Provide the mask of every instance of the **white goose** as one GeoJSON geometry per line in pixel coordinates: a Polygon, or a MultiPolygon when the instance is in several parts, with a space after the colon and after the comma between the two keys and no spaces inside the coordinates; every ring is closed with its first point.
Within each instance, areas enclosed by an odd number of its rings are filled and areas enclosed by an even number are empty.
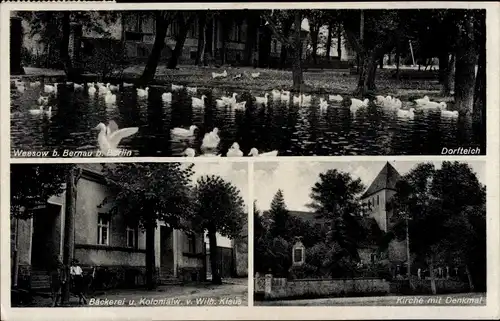
{"type": "Polygon", "coordinates": [[[249,153],[248,156],[259,157],[274,157],[278,156],[278,151],[276,150],[260,154],[259,155],[259,150],[258,152],[257,148],[252,148],[249,153]]]}
{"type": "Polygon", "coordinates": [[[48,104],[49,100],[49,97],[45,96],[40,96],[37,101],[39,105],[44,105],[48,104]]]}
{"type": "Polygon", "coordinates": [[[162,101],[167,102],[171,102],[172,100],[172,94],[171,92],[167,92],[162,94],[162,101]]]}
{"type": "Polygon", "coordinates": [[[55,85],[44,85],[44,92],[47,93],[56,93],[57,89],[57,86],[55,85]]]}
{"type": "Polygon", "coordinates": [[[284,89],[281,93],[280,100],[283,102],[288,103],[290,100],[290,91],[284,91],[284,89]]]}
{"type": "Polygon", "coordinates": [[[417,105],[418,106],[422,106],[429,102],[430,100],[428,96],[427,95],[422,98],[418,99],[416,99],[414,100],[417,105]]]}
{"type": "Polygon", "coordinates": [[[214,128],[211,132],[205,134],[203,139],[202,142],[202,149],[213,149],[217,148],[220,142],[220,138],[218,135],[218,128],[214,128]]]}
{"type": "Polygon", "coordinates": [[[279,90],[275,89],[273,89],[271,93],[272,93],[272,96],[273,100],[280,100],[281,98],[281,92],[279,90]]]}
{"type": "Polygon", "coordinates": [[[16,87],[17,91],[21,93],[25,91],[26,88],[23,82],[22,84],[18,84],[16,87]]]}
{"type": "Polygon", "coordinates": [[[236,96],[238,95],[237,93],[233,93],[231,97],[222,96],[221,99],[228,105],[232,105],[236,103],[236,96]]]}
{"type": "Polygon", "coordinates": [[[456,110],[452,111],[446,110],[441,110],[441,116],[447,118],[458,118],[459,114],[460,113],[456,110]]]}
{"type": "Polygon", "coordinates": [[[74,91],[84,90],[82,89],[84,88],[83,84],[74,83],[73,86],[74,91]]]}
{"type": "Polygon", "coordinates": [[[112,91],[119,91],[120,87],[119,85],[113,85],[109,83],[106,84],[108,85],[106,85],[109,90],[112,91]]]}
{"type": "Polygon", "coordinates": [[[95,86],[92,86],[88,88],[88,94],[91,95],[95,95],[97,90],[96,90],[95,86]]]}
{"type": "Polygon", "coordinates": [[[186,90],[188,94],[196,94],[197,92],[197,87],[186,87],[186,90]]]}
{"type": "Polygon", "coordinates": [[[205,99],[208,98],[204,95],[202,95],[201,98],[192,97],[192,107],[202,108],[205,107],[205,99]]]}
{"type": "Polygon", "coordinates": [[[138,88],[137,91],[137,95],[138,97],[142,97],[143,98],[148,97],[149,91],[149,87],[147,87],[144,89],[138,88]]]}
{"type": "Polygon", "coordinates": [[[182,85],[178,85],[172,84],[171,86],[171,90],[174,91],[179,91],[183,89],[185,87],[182,85]]]}
{"type": "Polygon", "coordinates": [[[106,86],[102,85],[103,86],[99,86],[99,90],[98,91],[99,95],[105,95],[109,92],[111,91],[106,86]]]}
{"type": "Polygon", "coordinates": [[[116,98],[117,98],[115,94],[114,94],[110,91],[108,91],[105,96],[104,99],[105,97],[105,103],[108,104],[115,104],[116,102],[116,98]]]}
{"type": "Polygon", "coordinates": [[[196,129],[198,129],[199,128],[195,125],[192,125],[188,128],[190,129],[180,128],[178,127],[171,129],[171,135],[175,136],[184,137],[188,137],[193,136],[196,129]]]}
{"type": "Polygon", "coordinates": [[[444,102],[439,102],[429,101],[421,105],[418,105],[423,109],[435,109],[446,110],[447,106],[448,105],[444,102]]]}
{"type": "Polygon", "coordinates": [[[321,111],[326,111],[328,108],[328,103],[324,98],[320,98],[320,101],[319,106],[321,111]]]}
{"type": "Polygon", "coordinates": [[[351,98],[351,103],[350,108],[351,112],[355,112],[360,108],[369,106],[368,105],[369,101],[368,99],[364,99],[363,101],[360,100],[355,98],[351,98]]]}
{"type": "Polygon", "coordinates": [[[114,131],[109,131],[108,127],[104,123],[100,123],[94,128],[100,131],[97,140],[100,151],[103,153],[103,156],[118,156],[123,152],[117,148],[122,139],[133,135],[138,132],[138,127],[133,127],[118,129],[114,131]]]}
{"type": "Polygon", "coordinates": [[[196,155],[196,153],[194,149],[192,148],[185,148],[187,149],[183,152],[183,156],[190,157],[195,157],[196,155]]]}
{"type": "Polygon", "coordinates": [[[225,70],[221,73],[212,72],[212,77],[213,79],[220,78],[224,78],[228,76],[227,71],[225,70]]]}
{"type": "Polygon", "coordinates": [[[216,106],[219,107],[224,107],[228,105],[227,102],[221,99],[216,99],[216,106]]]}
{"type": "Polygon", "coordinates": [[[267,106],[268,102],[268,98],[269,94],[267,93],[265,93],[264,97],[260,97],[256,96],[255,98],[256,100],[256,104],[259,105],[267,106]]]}
{"type": "Polygon", "coordinates": [[[260,77],[260,72],[255,72],[257,73],[251,73],[251,77],[255,79],[256,78],[260,77]]]}
{"type": "Polygon", "coordinates": [[[31,115],[39,115],[43,114],[44,110],[43,111],[43,106],[39,106],[39,108],[35,109],[30,109],[29,112],[31,115]]]}
{"type": "Polygon", "coordinates": [[[340,95],[329,95],[329,96],[328,100],[330,101],[337,102],[341,102],[343,101],[343,97],[340,95]]]}
{"type": "Polygon", "coordinates": [[[414,108],[410,108],[409,110],[398,109],[397,114],[398,117],[403,118],[413,119],[414,117],[414,108]]]}
{"type": "Polygon", "coordinates": [[[232,104],[232,108],[235,110],[245,110],[246,108],[246,101],[241,101],[243,102],[239,102],[232,104]]]}
{"type": "Polygon", "coordinates": [[[234,142],[228,151],[226,155],[226,157],[241,157],[243,156],[243,152],[240,149],[240,147],[238,143],[236,142],[234,142]]]}

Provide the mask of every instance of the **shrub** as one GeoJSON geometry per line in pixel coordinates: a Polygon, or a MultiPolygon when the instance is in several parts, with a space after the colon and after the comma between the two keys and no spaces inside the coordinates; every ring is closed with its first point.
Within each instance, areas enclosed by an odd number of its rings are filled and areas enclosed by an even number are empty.
{"type": "Polygon", "coordinates": [[[293,266],[290,268],[288,277],[290,278],[288,279],[298,279],[315,278],[319,278],[322,276],[318,273],[318,269],[316,267],[306,263],[307,264],[293,266]]]}
{"type": "Polygon", "coordinates": [[[126,54],[120,42],[116,40],[108,38],[100,38],[98,39],[86,39],[83,41],[84,47],[82,54],[82,61],[85,71],[97,74],[101,80],[113,76],[121,78],[126,67],[126,54]]]}

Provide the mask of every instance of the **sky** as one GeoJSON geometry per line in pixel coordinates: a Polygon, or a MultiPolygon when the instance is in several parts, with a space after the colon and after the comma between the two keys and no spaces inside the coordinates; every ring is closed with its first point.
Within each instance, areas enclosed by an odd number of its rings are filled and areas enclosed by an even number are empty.
{"type": "MultiPolygon", "coordinates": [[[[239,162],[233,163],[225,162],[219,163],[215,162],[213,163],[196,163],[194,167],[194,174],[192,177],[194,184],[198,178],[207,175],[218,175],[226,181],[231,183],[240,190],[243,199],[245,203],[245,210],[248,214],[249,195],[248,176],[248,163],[239,162]]],[[[217,240],[218,246],[226,247],[230,247],[231,243],[230,239],[217,234],[217,240]]],[[[206,238],[206,242],[208,243],[208,238],[206,238]]]]}
{"type": "MultiPolygon", "coordinates": [[[[283,191],[286,205],[289,210],[304,211],[309,211],[311,210],[305,205],[311,201],[309,197],[312,186],[319,180],[319,174],[325,172],[329,169],[335,169],[350,173],[353,178],[360,178],[367,189],[386,162],[385,161],[341,162],[287,162],[277,162],[255,163],[254,168],[254,194],[256,201],[256,205],[259,210],[268,210],[273,197],[279,188],[283,191]]],[[[415,161],[399,161],[390,163],[401,175],[405,174],[419,163],[415,161]]],[[[470,161],[469,164],[482,184],[486,184],[484,162],[480,161],[470,161]]],[[[437,169],[441,167],[441,161],[433,162],[437,169]]]]}

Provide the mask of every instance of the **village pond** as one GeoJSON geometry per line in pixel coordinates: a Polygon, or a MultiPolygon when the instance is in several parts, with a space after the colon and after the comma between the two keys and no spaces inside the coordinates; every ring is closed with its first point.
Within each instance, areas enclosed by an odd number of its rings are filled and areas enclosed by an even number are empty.
{"type": "MultiPolygon", "coordinates": [[[[328,99],[327,95],[313,95],[311,107],[299,107],[290,102],[273,101],[271,93],[267,107],[257,105],[253,96],[264,96],[264,92],[237,91],[237,101],[247,101],[244,110],[217,106],[216,99],[231,95],[233,91],[222,88],[197,88],[197,94],[188,94],[185,89],[173,92],[172,102],[162,102],[162,93],[171,92],[171,88],[151,87],[147,97],[138,97],[135,87],[120,88],[116,95],[116,103],[107,103],[102,95],[88,93],[87,86],[80,90],[74,90],[73,84],[59,84],[57,94],[49,96],[47,106],[53,106],[50,114],[33,115],[30,110],[37,109],[39,96],[48,96],[43,89],[43,85],[36,87],[27,85],[24,93],[11,88],[11,151],[13,157],[22,157],[18,151],[49,151],[48,158],[55,149],[60,156],[65,151],[96,151],[98,130],[93,130],[98,124],[114,120],[120,128],[129,127],[139,127],[138,133],[123,140],[119,146],[129,151],[131,156],[182,156],[186,147],[194,148],[199,155],[204,134],[218,127],[221,140],[217,152],[224,156],[233,142],[238,142],[245,157],[254,146],[260,152],[277,150],[279,156],[381,155],[440,155],[443,148],[474,147],[485,151],[484,131],[479,133],[473,130],[474,126],[456,118],[442,118],[439,112],[427,112],[416,110],[414,119],[398,118],[397,114],[372,105],[353,114],[349,108],[330,102],[327,110],[320,110],[319,98],[328,99]],[[199,128],[191,139],[179,139],[171,135],[171,129],[178,127],[186,128],[195,125],[199,128]],[[192,107],[191,98],[203,95],[207,96],[204,107],[192,107]]],[[[405,108],[409,108],[408,102],[403,102],[405,108]]]]}

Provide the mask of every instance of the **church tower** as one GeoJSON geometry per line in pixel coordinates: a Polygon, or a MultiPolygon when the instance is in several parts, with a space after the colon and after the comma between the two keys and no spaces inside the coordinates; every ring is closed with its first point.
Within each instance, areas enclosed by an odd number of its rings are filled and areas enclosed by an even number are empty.
{"type": "Polygon", "coordinates": [[[363,203],[370,205],[372,217],[375,219],[379,227],[383,232],[387,232],[390,227],[391,215],[390,211],[387,208],[387,204],[390,199],[396,192],[396,184],[401,176],[393,166],[388,161],[361,198],[363,203]]]}

